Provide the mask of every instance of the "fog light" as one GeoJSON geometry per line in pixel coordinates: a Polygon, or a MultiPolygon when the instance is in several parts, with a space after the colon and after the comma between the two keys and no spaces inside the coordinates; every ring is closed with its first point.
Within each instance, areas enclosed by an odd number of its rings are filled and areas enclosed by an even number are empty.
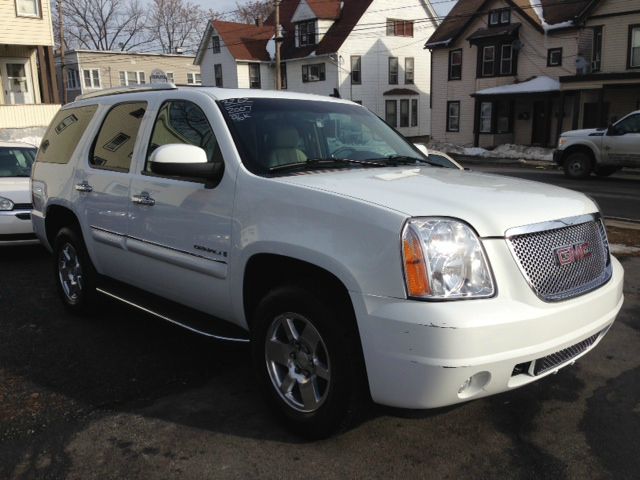
{"type": "Polygon", "coordinates": [[[475,374],[468,378],[460,387],[458,391],[458,397],[462,399],[466,399],[476,395],[482,391],[489,383],[491,378],[491,374],[487,371],[483,371],[475,374]]]}

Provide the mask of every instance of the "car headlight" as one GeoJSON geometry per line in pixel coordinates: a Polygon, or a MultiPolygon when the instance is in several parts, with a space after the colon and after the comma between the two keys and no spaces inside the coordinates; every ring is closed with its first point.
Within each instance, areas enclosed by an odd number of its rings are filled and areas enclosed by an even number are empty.
{"type": "Polygon", "coordinates": [[[560,147],[566,144],[567,142],[567,138],[565,137],[560,137],[558,141],[558,147],[560,147]]]}
{"type": "Polygon", "coordinates": [[[9,199],[2,197],[0,197],[0,211],[8,211],[13,210],[14,206],[14,203],[9,199]]]}
{"type": "Polygon", "coordinates": [[[402,233],[402,245],[406,288],[409,297],[427,299],[447,299],[484,298],[492,296],[495,291],[493,279],[484,250],[477,236],[469,226],[461,221],[448,218],[428,217],[424,218],[413,218],[406,223],[402,233]]]}

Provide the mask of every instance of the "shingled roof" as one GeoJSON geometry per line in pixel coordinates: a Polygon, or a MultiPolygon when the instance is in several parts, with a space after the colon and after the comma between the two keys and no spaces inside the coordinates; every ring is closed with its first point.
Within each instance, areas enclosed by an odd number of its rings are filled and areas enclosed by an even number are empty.
{"type": "Polygon", "coordinates": [[[305,0],[311,9],[315,14],[317,18],[322,19],[338,19],[340,16],[341,7],[340,9],[341,0],[305,0]]]}
{"type": "Polygon", "coordinates": [[[270,26],[260,26],[215,20],[211,22],[213,27],[222,39],[223,43],[235,59],[242,60],[269,61],[271,59],[266,49],[266,43],[274,34],[274,29],[270,26]]]}
{"type": "MultiPolygon", "coordinates": [[[[581,15],[596,0],[506,0],[506,4],[509,5],[519,13],[541,33],[557,27],[570,27],[578,22],[581,15]]],[[[425,48],[446,48],[460,37],[473,20],[489,13],[487,6],[490,0],[459,0],[455,5],[444,20],[425,44],[425,48]]]]}

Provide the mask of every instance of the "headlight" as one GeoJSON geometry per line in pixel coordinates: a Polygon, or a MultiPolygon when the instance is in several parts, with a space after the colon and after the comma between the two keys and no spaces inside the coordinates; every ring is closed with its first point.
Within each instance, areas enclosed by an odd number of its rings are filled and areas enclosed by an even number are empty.
{"type": "Polygon", "coordinates": [[[407,221],[402,234],[402,244],[405,279],[408,296],[414,298],[439,299],[482,298],[492,296],[495,292],[493,280],[484,251],[479,240],[470,227],[461,221],[445,218],[431,217],[433,218],[415,218],[407,221]]]}
{"type": "Polygon", "coordinates": [[[2,197],[0,197],[0,211],[8,211],[13,210],[14,207],[14,203],[10,200],[6,198],[2,197]]]}
{"type": "Polygon", "coordinates": [[[567,143],[567,138],[565,137],[560,137],[558,141],[558,147],[560,147],[567,143]]]}

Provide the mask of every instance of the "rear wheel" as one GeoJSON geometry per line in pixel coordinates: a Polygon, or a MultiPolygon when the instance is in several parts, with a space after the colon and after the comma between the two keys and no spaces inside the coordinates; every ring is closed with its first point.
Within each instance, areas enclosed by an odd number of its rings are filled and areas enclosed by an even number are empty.
{"type": "Polygon", "coordinates": [[[256,375],[270,406],[292,431],[308,438],[324,438],[352,423],[362,403],[362,381],[365,377],[360,363],[361,353],[359,344],[353,333],[346,309],[332,306],[335,301],[326,301],[307,289],[295,286],[285,286],[274,289],[260,302],[252,323],[252,353],[256,375]]]}
{"type": "Polygon", "coordinates": [[[570,153],[564,162],[564,172],[567,177],[577,179],[582,179],[586,178],[590,175],[592,168],[592,163],[590,157],[586,152],[578,152],[570,153]]]}

